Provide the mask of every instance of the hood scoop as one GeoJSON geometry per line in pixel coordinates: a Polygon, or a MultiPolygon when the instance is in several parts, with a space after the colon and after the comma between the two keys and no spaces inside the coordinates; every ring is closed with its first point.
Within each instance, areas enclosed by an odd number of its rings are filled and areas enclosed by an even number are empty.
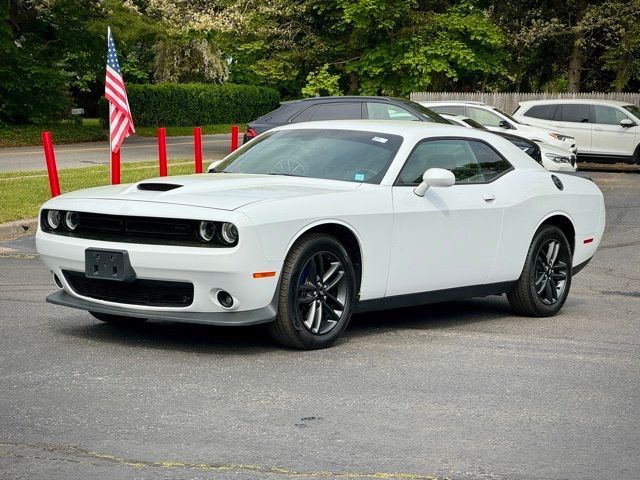
{"type": "Polygon", "coordinates": [[[176,189],[182,187],[183,185],[161,182],[163,183],[142,183],[138,184],[137,189],[143,191],[149,191],[164,192],[176,189]]]}

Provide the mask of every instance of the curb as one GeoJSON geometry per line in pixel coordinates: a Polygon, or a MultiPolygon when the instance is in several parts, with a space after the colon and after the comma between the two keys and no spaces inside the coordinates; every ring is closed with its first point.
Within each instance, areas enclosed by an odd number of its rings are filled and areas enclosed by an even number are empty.
{"type": "Polygon", "coordinates": [[[37,228],[38,218],[34,218],[30,219],[21,220],[0,224],[0,240],[7,240],[27,235],[35,234],[37,228]]]}

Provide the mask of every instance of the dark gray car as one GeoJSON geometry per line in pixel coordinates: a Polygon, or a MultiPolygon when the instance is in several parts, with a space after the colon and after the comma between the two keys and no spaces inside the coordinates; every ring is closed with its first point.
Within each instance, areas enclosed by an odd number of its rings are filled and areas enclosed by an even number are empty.
{"type": "Polygon", "coordinates": [[[279,108],[249,123],[244,138],[244,143],[270,129],[284,124],[320,120],[369,119],[398,120],[408,120],[441,123],[450,123],[442,117],[429,109],[413,101],[398,98],[377,96],[333,96],[331,97],[316,97],[299,100],[282,102],[279,108]]]}

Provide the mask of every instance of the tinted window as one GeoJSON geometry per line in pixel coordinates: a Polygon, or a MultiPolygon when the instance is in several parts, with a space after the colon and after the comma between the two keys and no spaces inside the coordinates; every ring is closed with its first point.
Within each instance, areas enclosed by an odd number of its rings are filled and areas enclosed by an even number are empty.
{"type": "Polygon", "coordinates": [[[379,183],[387,170],[402,142],[402,136],[360,131],[319,129],[299,129],[278,131],[266,134],[258,139],[253,140],[232,154],[222,163],[216,167],[216,172],[277,175],[296,176],[369,183],[379,183]]]}
{"type": "Polygon", "coordinates": [[[639,107],[635,105],[627,105],[623,106],[623,108],[628,111],[632,114],[637,118],[640,119],[640,107],[639,107]]]}
{"type": "Polygon", "coordinates": [[[595,105],[594,108],[595,123],[602,124],[619,125],[620,121],[624,119],[628,118],[623,112],[613,107],[599,105],[595,105]]]}
{"type": "Polygon", "coordinates": [[[499,127],[499,124],[503,119],[490,111],[478,108],[472,107],[468,107],[469,113],[469,117],[481,124],[486,126],[493,127],[499,127]]]}
{"type": "Polygon", "coordinates": [[[555,109],[556,111],[556,105],[550,104],[545,104],[543,105],[536,105],[532,107],[524,113],[524,116],[541,119],[545,119],[550,120],[554,119],[555,109]]]}
{"type": "Polygon", "coordinates": [[[445,113],[457,115],[466,115],[465,108],[464,106],[452,105],[437,105],[439,106],[434,106],[428,107],[432,110],[439,113],[445,113]]]}
{"type": "Polygon", "coordinates": [[[317,121],[326,120],[357,119],[361,119],[361,102],[353,102],[351,103],[330,103],[314,105],[308,108],[292,119],[292,122],[317,121]]]}
{"type": "Polygon", "coordinates": [[[448,124],[449,122],[440,115],[431,109],[424,106],[414,101],[408,100],[396,99],[414,110],[420,113],[424,116],[424,120],[437,123],[448,124]]]}
{"type": "Polygon", "coordinates": [[[589,115],[590,109],[589,105],[585,104],[561,104],[557,106],[559,111],[556,115],[556,119],[561,121],[568,122],[584,123],[589,121],[589,115]]]}
{"type": "Polygon", "coordinates": [[[367,102],[368,118],[371,119],[394,120],[402,120],[419,121],[419,119],[404,108],[391,104],[387,104],[376,102],[367,102]]]}
{"type": "Polygon", "coordinates": [[[470,118],[467,118],[461,121],[463,122],[470,126],[474,128],[479,129],[487,130],[487,128],[481,124],[474,120],[470,118]]]}
{"type": "Polygon", "coordinates": [[[428,140],[421,143],[414,149],[404,166],[399,176],[398,183],[408,185],[414,185],[422,182],[422,176],[428,168],[443,168],[451,171],[456,176],[456,184],[482,183],[491,181],[512,167],[511,165],[486,144],[478,141],[461,139],[444,139],[440,140],[428,140]]]}

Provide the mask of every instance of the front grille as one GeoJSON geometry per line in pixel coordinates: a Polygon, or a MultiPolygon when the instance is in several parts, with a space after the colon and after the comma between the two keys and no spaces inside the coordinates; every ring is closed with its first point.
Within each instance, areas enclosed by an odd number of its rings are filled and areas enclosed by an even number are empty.
{"type": "Polygon", "coordinates": [[[192,304],[194,292],[193,284],[186,282],[166,281],[137,279],[132,282],[122,282],[110,280],[87,278],[83,272],[63,270],[65,278],[73,290],[80,295],[100,300],[124,304],[163,307],[186,307],[192,304]]]}
{"type": "MultiPolygon", "coordinates": [[[[78,212],[78,225],[76,229],[71,231],[63,226],[53,230],[47,226],[46,217],[47,210],[43,210],[40,224],[44,232],[60,235],[96,240],[130,243],[190,246],[210,248],[229,248],[237,244],[226,244],[220,239],[221,222],[216,222],[216,234],[212,240],[208,242],[200,241],[196,233],[201,220],[115,215],[102,214],[87,212],[78,212]]],[[[63,217],[66,211],[61,211],[63,217]]]]}

